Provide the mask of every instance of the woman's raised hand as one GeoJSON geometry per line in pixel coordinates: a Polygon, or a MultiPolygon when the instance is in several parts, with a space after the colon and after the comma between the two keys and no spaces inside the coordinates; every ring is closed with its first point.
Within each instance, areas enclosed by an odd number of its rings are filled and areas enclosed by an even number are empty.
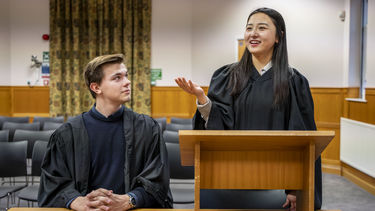
{"type": "Polygon", "coordinates": [[[178,85],[181,88],[186,92],[188,93],[196,96],[200,104],[205,104],[207,101],[207,99],[203,89],[198,85],[194,83],[190,80],[188,81],[183,77],[179,77],[175,79],[175,81],[178,85]]]}

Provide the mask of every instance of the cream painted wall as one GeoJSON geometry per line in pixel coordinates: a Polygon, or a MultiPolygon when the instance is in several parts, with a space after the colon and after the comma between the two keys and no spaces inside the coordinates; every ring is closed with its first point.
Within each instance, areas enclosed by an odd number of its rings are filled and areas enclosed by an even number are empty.
{"type": "Polygon", "coordinates": [[[235,62],[237,53],[236,48],[237,44],[236,42],[237,38],[243,37],[248,10],[244,8],[246,1],[232,0],[233,1],[221,0],[202,0],[200,1],[193,1],[193,13],[192,50],[192,77],[193,81],[201,85],[209,86],[210,79],[214,71],[220,67],[226,64],[235,62]]]}
{"type": "MultiPolygon", "coordinates": [[[[348,22],[341,22],[338,17],[340,12],[348,9],[348,0],[315,0],[286,0],[282,1],[274,0],[250,0],[153,0],[151,68],[163,68],[163,79],[156,84],[160,86],[175,86],[173,79],[177,76],[184,76],[192,79],[202,85],[207,85],[214,70],[221,66],[236,61],[236,38],[243,36],[246,19],[250,11],[261,6],[266,6],[274,8],[281,12],[285,19],[287,26],[288,47],[291,65],[295,67],[307,77],[313,87],[347,87],[349,75],[347,57],[349,53],[348,39],[346,34],[348,30],[348,22]]],[[[35,81],[35,72],[30,70],[30,55],[35,54],[40,60],[43,52],[48,50],[49,44],[41,39],[42,34],[49,33],[49,0],[35,0],[31,2],[27,0],[0,0],[0,63],[0,85],[26,85],[27,81],[35,81]]],[[[369,0],[369,13],[367,57],[367,87],[375,87],[375,62],[372,58],[375,52],[375,0],[369,0]]]]}
{"type": "Polygon", "coordinates": [[[214,70],[221,66],[235,61],[235,38],[243,35],[247,18],[250,12],[256,8],[264,6],[270,7],[279,11],[283,16],[286,22],[288,45],[290,64],[304,74],[309,80],[311,86],[320,87],[343,87],[343,64],[344,22],[340,22],[339,15],[340,11],[344,10],[345,2],[341,0],[330,0],[332,1],[318,0],[314,1],[308,0],[289,0],[285,1],[271,0],[267,1],[261,0],[245,1],[247,0],[234,0],[230,1],[222,0],[202,0],[193,2],[193,18],[192,77],[198,84],[207,85],[214,70]]]}
{"type": "Polygon", "coordinates": [[[192,28],[192,16],[191,12],[192,6],[192,1],[180,0],[152,0],[152,32],[151,65],[152,68],[162,68],[162,80],[158,80],[156,86],[175,86],[174,78],[180,76],[191,78],[192,61],[191,60],[192,54],[191,50],[192,46],[192,40],[191,36],[192,28]]]}
{"type": "Polygon", "coordinates": [[[9,1],[7,0],[2,0],[4,1],[0,1],[0,65],[0,85],[10,85],[10,46],[9,41],[10,37],[9,24],[9,1]]]}
{"type": "Polygon", "coordinates": [[[11,85],[27,85],[27,81],[30,81],[33,85],[37,79],[37,70],[31,70],[30,66],[31,62],[31,55],[37,55],[38,59],[42,61],[42,51],[49,51],[49,42],[42,39],[42,34],[49,34],[49,0],[35,0],[31,1],[23,0],[10,0],[10,41],[10,56],[11,78],[11,85]]]}

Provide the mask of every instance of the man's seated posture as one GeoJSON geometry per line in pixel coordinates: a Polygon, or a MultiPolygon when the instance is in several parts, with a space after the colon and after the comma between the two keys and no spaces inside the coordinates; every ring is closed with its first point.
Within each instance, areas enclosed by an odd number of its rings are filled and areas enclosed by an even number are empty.
{"type": "Polygon", "coordinates": [[[135,207],[172,208],[172,198],[169,186],[169,169],[166,149],[158,123],[148,116],[138,114],[122,105],[131,99],[130,83],[126,67],[123,63],[123,54],[99,56],[88,63],[84,72],[85,82],[96,102],[90,111],[77,116],[56,130],[49,141],[48,148],[42,166],[42,170],[38,200],[39,206],[46,207],[64,207],[76,210],[127,210],[135,207]]]}

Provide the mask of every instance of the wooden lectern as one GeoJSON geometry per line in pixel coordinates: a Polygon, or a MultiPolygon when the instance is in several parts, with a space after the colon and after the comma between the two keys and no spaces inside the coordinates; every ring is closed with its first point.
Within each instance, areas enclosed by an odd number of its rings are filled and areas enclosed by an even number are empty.
{"type": "Polygon", "coordinates": [[[182,166],[195,166],[195,210],[200,210],[200,189],[280,189],[297,190],[297,210],[310,211],[314,210],[314,177],[315,161],[333,138],[335,134],[334,131],[287,131],[223,130],[179,130],[179,137],[182,166]]]}

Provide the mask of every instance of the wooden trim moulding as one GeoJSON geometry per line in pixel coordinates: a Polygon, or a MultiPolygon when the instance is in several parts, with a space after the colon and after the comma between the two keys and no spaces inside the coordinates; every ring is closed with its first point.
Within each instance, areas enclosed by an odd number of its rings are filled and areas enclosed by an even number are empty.
{"type": "Polygon", "coordinates": [[[322,171],[325,173],[327,173],[339,175],[341,176],[341,162],[338,160],[326,159],[322,158],[322,171]]]}
{"type": "Polygon", "coordinates": [[[342,165],[341,171],[341,175],[348,179],[354,183],[361,187],[372,194],[375,195],[375,178],[372,177],[343,162],[341,162],[341,167],[342,165]]]}
{"type": "Polygon", "coordinates": [[[318,128],[329,128],[336,129],[340,129],[340,123],[333,122],[329,122],[317,121],[316,124],[318,128]]]}
{"type": "Polygon", "coordinates": [[[312,95],[313,94],[340,94],[344,92],[344,94],[347,90],[346,88],[330,87],[325,87],[327,88],[321,87],[310,87],[312,95]]]}
{"type": "Polygon", "coordinates": [[[50,117],[49,113],[13,113],[13,115],[11,116],[16,117],[27,117],[25,116],[32,117],[36,117],[34,116],[43,117],[50,117]]]}
{"type": "Polygon", "coordinates": [[[375,95],[375,88],[366,88],[366,95],[375,95]]]}

